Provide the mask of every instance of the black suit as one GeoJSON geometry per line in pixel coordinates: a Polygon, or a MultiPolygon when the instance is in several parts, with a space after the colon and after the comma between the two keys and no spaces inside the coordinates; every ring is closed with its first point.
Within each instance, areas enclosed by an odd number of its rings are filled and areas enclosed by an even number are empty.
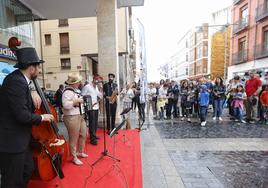
{"type": "Polygon", "coordinates": [[[2,176],[1,181],[1,188],[26,187],[29,179],[31,176],[34,167],[31,153],[29,149],[29,145],[31,138],[31,128],[33,124],[38,125],[41,121],[41,116],[34,114],[34,108],[28,84],[23,74],[18,70],[17,70],[10,74],[4,79],[3,84],[0,91],[0,168],[2,176]]]}
{"type": "Polygon", "coordinates": [[[109,132],[115,128],[115,123],[116,113],[117,103],[110,104],[108,99],[105,97],[110,96],[111,96],[114,90],[117,89],[117,84],[113,83],[105,83],[103,87],[104,96],[105,100],[106,116],[107,128],[109,132]]]}

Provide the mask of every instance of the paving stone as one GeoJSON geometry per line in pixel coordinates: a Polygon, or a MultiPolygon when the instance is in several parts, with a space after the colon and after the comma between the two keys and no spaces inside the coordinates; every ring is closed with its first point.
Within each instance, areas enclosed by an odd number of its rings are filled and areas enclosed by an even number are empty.
{"type": "Polygon", "coordinates": [[[225,122],[221,124],[212,122],[209,122],[206,127],[200,127],[198,123],[191,123],[193,124],[179,122],[175,122],[172,124],[169,122],[164,123],[169,126],[164,126],[160,123],[156,122],[155,124],[157,129],[160,133],[161,138],[166,139],[192,138],[268,138],[268,126],[262,126],[255,124],[239,124],[241,125],[225,122]]]}

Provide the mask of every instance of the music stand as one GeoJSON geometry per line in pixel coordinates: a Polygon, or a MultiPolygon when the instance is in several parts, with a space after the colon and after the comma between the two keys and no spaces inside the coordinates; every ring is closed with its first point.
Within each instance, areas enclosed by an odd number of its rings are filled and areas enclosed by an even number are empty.
{"type": "MultiPolygon", "coordinates": [[[[126,120],[125,115],[129,113],[132,109],[131,106],[130,108],[126,108],[119,114],[122,116],[123,120],[119,126],[114,130],[116,132],[112,134],[114,134],[118,132],[122,127],[123,126],[125,125],[127,118],[126,120]]],[[[117,141],[121,140],[122,137],[124,138],[123,141],[123,143],[126,143],[126,137],[127,137],[125,132],[123,132],[123,136],[119,138],[117,141]]],[[[129,142],[129,140],[131,139],[127,138],[129,142]]],[[[111,134],[110,136],[112,136],[111,134]]]]}
{"type": "Polygon", "coordinates": [[[116,139],[116,134],[118,134],[118,132],[124,125],[126,121],[125,117],[124,116],[126,114],[132,109],[130,108],[126,108],[128,109],[125,109],[119,114],[123,116],[123,120],[120,124],[111,131],[109,135],[114,140],[113,147],[113,155],[112,157],[113,161],[113,165],[111,167],[105,174],[95,181],[95,183],[97,183],[112,171],[117,169],[117,170],[123,174],[125,182],[128,188],[128,185],[127,180],[123,172],[119,166],[116,164],[121,161],[116,158],[115,157],[116,140],[115,137],[116,139]]]}

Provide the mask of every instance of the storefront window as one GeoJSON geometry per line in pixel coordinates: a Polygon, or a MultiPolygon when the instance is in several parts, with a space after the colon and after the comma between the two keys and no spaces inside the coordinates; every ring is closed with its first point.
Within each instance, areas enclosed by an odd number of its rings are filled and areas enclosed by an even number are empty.
{"type": "Polygon", "coordinates": [[[22,46],[33,46],[34,41],[33,22],[33,16],[31,10],[26,7],[17,0],[1,0],[0,3],[0,43],[6,45],[7,45],[9,37],[15,36],[19,38],[22,42],[22,46]]]}
{"type": "Polygon", "coordinates": [[[1,62],[0,60],[0,85],[2,85],[4,79],[7,75],[15,70],[15,68],[13,67],[14,66],[5,62],[1,62]]]}

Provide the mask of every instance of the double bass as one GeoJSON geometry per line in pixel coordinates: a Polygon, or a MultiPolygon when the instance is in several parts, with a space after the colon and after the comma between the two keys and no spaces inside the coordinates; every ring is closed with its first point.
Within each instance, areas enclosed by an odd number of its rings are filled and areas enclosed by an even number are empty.
{"type": "MultiPolygon", "coordinates": [[[[62,179],[64,176],[62,166],[65,162],[67,160],[69,151],[67,142],[63,136],[59,134],[59,130],[55,122],[42,122],[36,126],[32,126],[32,137],[31,148],[35,165],[35,169],[33,174],[32,179],[37,179],[47,181],[51,180],[57,176],[62,179]]],[[[39,95],[42,101],[41,109],[36,109],[35,112],[37,114],[52,114],[56,121],[57,115],[55,108],[47,102],[43,92],[40,87],[36,79],[33,79],[33,81],[35,88],[39,95]]],[[[17,46],[20,46],[21,42],[15,37],[11,37],[8,43],[11,50],[16,53],[17,46]]]]}
{"type": "MultiPolygon", "coordinates": [[[[47,181],[52,179],[57,176],[62,179],[64,176],[62,169],[62,166],[66,161],[68,157],[68,145],[63,135],[59,135],[59,130],[55,122],[43,122],[37,126],[32,126],[32,136],[33,140],[32,149],[33,157],[35,162],[36,168],[33,174],[33,179],[39,179],[47,181]]],[[[37,114],[52,114],[56,120],[57,117],[57,113],[54,107],[50,104],[48,104],[43,92],[38,84],[37,80],[34,78],[33,82],[37,91],[41,98],[42,102],[42,107],[34,112],[37,114]]]]}

